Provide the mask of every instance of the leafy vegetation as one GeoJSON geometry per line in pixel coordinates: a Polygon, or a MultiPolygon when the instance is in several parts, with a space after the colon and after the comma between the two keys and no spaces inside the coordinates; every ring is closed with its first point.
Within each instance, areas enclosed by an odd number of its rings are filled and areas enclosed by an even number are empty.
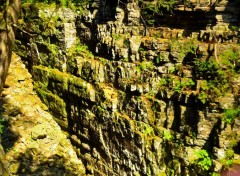
{"type": "Polygon", "coordinates": [[[233,164],[234,152],[232,149],[228,149],[226,152],[225,157],[220,160],[220,161],[223,165],[224,168],[228,168],[233,164]]]}
{"type": "Polygon", "coordinates": [[[193,63],[195,63],[195,73],[196,79],[198,79],[203,80],[201,86],[200,94],[199,95],[200,101],[201,99],[204,104],[207,100],[208,99],[213,99],[220,96],[225,94],[230,87],[230,80],[228,77],[228,76],[225,71],[223,71],[217,62],[213,60],[207,60],[205,61],[201,60],[197,60],[193,63]]]}
{"type": "Polygon", "coordinates": [[[202,169],[208,171],[212,165],[212,161],[210,157],[209,156],[208,152],[206,150],[202,149],[203,150],[196,151],[195,154],[197,157],[196,164],[202,169]]]}
{"type": "Polygon", "coordinates": [[[58,49],[59,47],[57,45],[53,44],[47,44],[47,48],[49,51],[50,52],[55,56],[58,54],[58,49]]]}
{"type": "Polygon", "coordinates": [[[78,40],[77,40],[75,45],[74,45],[70,48],[68,48],[68,52],[67,55],[70,56],[75,56],[77,55],[89,57],[91,58],[93,55],[88,48],[88,46],[83,44],[78,40]]]}
{"type": "Polygon", "coordinates": [[[66,6],[72,1],[70,0],[58,0],[60,1],[56,0],[24,0],[21,2],[26,3],[44,3],[49,4],[54,3],[58,4],[59,2],[62,6],[66,6]]]}
{"type": "Polygon", "coordinates": [[[154,68],[153,62],[149,61],[151,62],[147,61],[144,61],[140,63],[136,68],[137,73],[140,74],[141,74],[141,72],[147,69],[151,69],[150,70],[154,68]]]}
{"type": "Polygon", "coordinates": [[[154,130],[153,127],[146,123],[138,121],[136,121],[135,128],[136,126],[135,130],[138,131],[139,131],[146,137],[150,136],[154,134],[154,130]]]}
{"type": "Polygon", "coordinates": [[[154,132],[153,128],[149,125],[148,124],[144,124],[143,129],[143,134],[147,136],[148,136],[154,133],[154,132]]]}
{"type": "Polygon", "coordinates": [[[225,109],[223,121],[228,124],[232,124],[237,116],[239,115],[240,111],[240,109],[227,109],[226,111],[225,109]]]}
{"type": "MultiPolygon", "coordinates": [[[[201,89],[198,95],[199,99],[204,103],[208,100],[212,100],[218,97],[222,96],[228,91],[234,88],[232,83],[235,77],[237,77],[239,73],[240,64],[239,61],[240,54],[238,50],[236,48],[232,47],[227,49],[223,51],[219,54],[219,58],[211,58],[204,60],[197,60],[193,63],[195,64],[194,71],[196,79],[201,80],[202,80],[201,85],[201,89]]],[[[230,123],[228,119],[227,121],[230,123]]]]}
{"type": "Polygon", "coordinates": [[[163,139],[167,141],[171,141],[173,138],[173,137],[170,130],[164,130],[163,133],[163,139]]]}
{"type": "Polygon", "coordinates": [[[195,83],[191,78],[188,78],[184,79],[180,80],[182,81],[177,81],[177,83],[175,87],[174,86],[174,90],[177,92],[180,92],[185,90],[185,91],[192,88],[195,84],[195,83]]]}
{"type": "Polygon", "coordinates": [[[141,14],[143,18],[149,26],[150,25],[154,25],[156,17],[159,15],[162,15],[165,11],[168,12],[172,12],[173,8],[177,1],[175,0],[152,0],[154,1],[139,0],[138,3],[141,10],[141,14]]]}
{"type": "Polygon", "coordinates": [[[174,38],[170,40],[170,47],[171,51],[175,51],[179,53],[179,58],[182,59],[188,54],[190,53],[191,54],[195,55],[196,53],[197,48],[196,45],[195,45],[193,40],[189,40],[183,43],[180,43],[178,39],[176,38],[174,38]]]}
{"type": "Polygon", "coordinates": [[[158,84],[160,88],[163,87],[168,86],[172,83],[172,79],[169,77],[164,78],[160,79],[160,80],[158,84]]]}
{"type": "Polygon", "coordinates": [[[238,50],[234,48],[231,48],[224,51],[224,52],[220,54],[221,62],[221,63],[225,68],[230,69],[234,71],[238,71],[239,64],[240,64],[238,60],[239,60],[240,54],[238,50]]]}
{"type": "Polygon", "coordinates": [[[85,11],[85,7],[90,4],[93,3],[93,0],[79,0],[81,1],[77,0],[22,0],[22,3],[29,3],[33,4],[37,3],[54,4],[66,7],[68,7],[79,12],[81,14],[83,14],[85,11]]]}

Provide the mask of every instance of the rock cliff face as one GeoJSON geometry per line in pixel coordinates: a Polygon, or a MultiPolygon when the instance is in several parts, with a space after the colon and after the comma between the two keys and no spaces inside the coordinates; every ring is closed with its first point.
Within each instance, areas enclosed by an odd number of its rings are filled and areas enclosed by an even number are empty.
{"type": "MultiPolygon", "coordinates": [[[[15,30],[13,26],[16,22],[17,22],[20,10],[21,4],[19,0],[10,0],[3,11],[0,12],[0,94],[2,93],[3,87],[7,76],[9,65],[11,61],[11,58],[12,50],[15,38],[15,30]]],[[[5,156],[4,151],[1,144],[0,145],[0,175],[6,176],[10,175],[9,174],[7,166],[7,161],[5,160],[5,156]]],[[[0,2],[0,6],[2,6],[4,2],[0,2]]],[[[2,120],[2,116],[1,118],[0,120],[2,120]]],[[[2,133],[2,128],[1,131],[2,133]]],[[[1,138],[0,141],[1,143],[1,138]]]]}
{"type": "Polygon", "coordinates": [[[16,50],[27,62],[35,81],[34,86],[40,97],[62,128],[68,132],[74,145],[85,165],[89,174],[97,175],[210,175],[218,173],[233,162],[239,162],[240,146],[239,92],[238,88],[240,81],[238,72],[239,68],[239,10],[238,2],[226,1],[217,2],[207,1],[191,1],[186,5],[179,3],[174,10],[174,14],[168,14],[158,17],[158,27],[145,27],[138,4],[131,1],[121,1],[118,5],[117,1],[95,1],[88,9],[85,15],[78,15],[69,9],[39,5],[25,6],[23,11],[25,18],[20,23],[24,29],[27,25],[28,33],[19,32],[16,50]]]}
{"type": "MultiPolygon", "coordinates": [[[[3,91],[0,101],[1,109],[0,114],[3,119],[5,119],[5,129],[3,134],[1,135],[2,139],[2,144],[5,151],[6,152],[5,159],[9,163],[3,163],[8,170],[11,176],[22,175],[26,176],[31,175],[64,176],[62,175],[81,176],[86,175],[84,166],[74,150],[69,139],[54,120],[49,112],[46,112],[47,107],[41,101],[33,89],[31,75],[22,62],[20,57],[14,54],[13,54],[11,63],[6,81],[6,86],[3,91]]],[[[7,174],[1,172],[4,170],[0,170],[1,175],[6,176],[7,174]]],[[[1,159],[3,158],[1,154],[1,159]]]]}

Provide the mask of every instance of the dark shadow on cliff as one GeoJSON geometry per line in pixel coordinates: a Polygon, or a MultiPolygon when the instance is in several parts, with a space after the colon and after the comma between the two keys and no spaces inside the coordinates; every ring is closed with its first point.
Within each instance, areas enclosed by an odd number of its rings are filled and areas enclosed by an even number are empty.
{"type": "Polygon", "coordinates": [[[234,153],[239,154],[240,156],[240,142],[238,142],[236,146],[233,147],[234,153]]]}
{"type": "MultiPolygon", "coordinates": [[[[215,16],[217,15],[221,15],[223,23],[229,23],[229,28],[234,30],[235,26],[239,26],[239,21],[240,15],[238,10],[233,10],[233,8],[240,6],[240,1],[236,0],[231,0],[227,1],[223,11],[221,11],[221,4],[219,7],[219,3],[225,3],[221,1],[210,1],[209,4],[205,4],[206,7],[202,8],[198,8],[203,5],[195,5],[190,2],[186,4],[186,1],[179,1],[172,13],[166,12],[160,15],[156,15],[154,27],[166,27],[174,29],[183,29],[183,37],[188,37],[192,35],[192,32],[200,32],[200,30],[205,30],[208,28],[212,29],[218,22],[215,16]],[[183,10],[180,6],[184,6],[183,10]]],[[[201,37],[204,38],[210,38],[208,37],[201,37]]],[[[208,35],[207,33],[203,35],[208,35]]],[[[197,3],[201,3],[200,1],[197,3]]]]}
{"type": "MultiPolygon", "coordinates": [[[[193,95],[188,96],[185,94],[181,94],[177,93],[171,97],[173,98],[171,105],[173,107],[174,115],[173,124],[172,122],[171,129],[178,132],[179,132],[183,130],[182,127],[185,126],[184,129],[185,133],[190,136],[196,136],[198,133],[198,124],[200,119],[199,112],[197,112],[203,108],[196,102],[196,97],[193,95]],[[185,109],[182,108],[185,107],[185,109]]],[[[167,105],[167,110],[169,106],[169,102],[167,105]]],[[[167,127],[167,125],[165,122],[165,127],[167,127]]]]}
{"type": "Polygon", "coordinates": [[[213,147],[219,147],[219,138],[218,131],[220,131],[221,121],[221,119],[218,119],[211,130],[210,134],[209,132],[209,136],[208,138],[202,147],[202,149],[204,149],[212,153],[213,153],[213,147]]]}
{"type": "Polygon", "coordinates": [[[20,113],[20,112],[19,108],[10,104],[8,104],[4,99],[3,101],[3,97],[0,97],[0,117],[3,121],[3,131],[1,135],[1,143],[5,151],[6,152],[13,147],[13,146],[18,139],[19,138],[18,135],[13,132],[12,133],[11,127],[9,122],[10,118],[12,118],[20,113]]]}
{"type": "Polygon", "coordinates": [[[198,134],[198,125],[200,118],[198,111],[198,109],[196,108],[186,107],[186,111],[184,112],[185,122],[187,126],[187,127],[191,128],[188,130],[190,130],[192,134],[188,134],[192,136],[197,136],[198,134]]]}
{"type": "Polygon", "coordinates": [[[177,102],[173,101],[172,104],[173,104],[174,116],[173,122],[171,128],[173,130],[177,132],[179,132],[180,128],[181,118],[181,110],[180,106],[177,102]]]}

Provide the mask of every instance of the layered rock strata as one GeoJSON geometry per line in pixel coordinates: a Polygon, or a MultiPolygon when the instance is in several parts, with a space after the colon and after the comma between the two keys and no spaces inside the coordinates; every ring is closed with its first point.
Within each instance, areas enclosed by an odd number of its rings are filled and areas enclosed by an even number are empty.
{"type": "MultiPolygon", "coordinates": [[[[196,16],[204,21],[200,25],[185,29],[186,25],[172,26],[171,19],[178,16],[165,15],[161,18],[170,20],[165,20],[162,27],[153,28],[142,25],[140,9],[134,2],[127,2],[120,4],[101,1],[89,7],[87,15],[77,18],[70,9],[60,10],[53,7],[29,6],[34,13],[29,14],[27,9],[25,15],[28,20],[23,23],[31,25],[29,29],[33,32],[39,30],[35,36],[28,36],[29,40],[23,40],[26,35],[19,36],[18,51],[28,62],[34,81],[35,88],[41,98],[62,128],[70,134],[72,143],[87,168],[87,173],[94,175],[208,175],[219,173],[230,162],[239,160],[239,152],[240,138],[239,127],[240,121],[238,115],[230,123],[226,119],[226,111],[238,108],[238,95],[239,75],[235,72],[230,86],[224,87],[225,76],[219,78],[215,75],[227,75],[230,65],[224,66],[227,51],[234,53],[239,50],[239,31],[231,28],[239,23],[239,15],[235,10],[239,8],[233,2],[223,1],[212,4],[208,1],[192,2],[184,7],[180,2],[174,12],[194,20],[196,16]],[[212,60],[216,64],[212,66],[213,76],[203,71],[196,72],[199,63],[206,63],[210,64],[212,60]],[[214,82],[218,87],[212,91],[206,86],[210,82],[217,79],[221,82],[214,82]],[[65,19],[65,11],[70,15],[65,19]],[[87,44],[82,45],[79,40],[87,44]],[[43,33],[39,32],[44,29],[43,33]]],[[[239,62],[233,61],[235,65],[239,62]]]]}
{"type": "Polygon", "coordinates": [[[68,175],[74,176],[85,175],[85,168],[80,159],[79,160],[66,134],[62,132],[58,124],[54,121],[52,116],[46,111],[47,107],[41,101],[33,90],[33,86],[31,76],[19,57],[14,54],[12,60],[6,83],[1,100],[1,115],[7,122],[5,130],[2,137],[2,144],[5,150],[6,154],[7,167],[11,175],[38,175],[59,176],[68,175]]]}

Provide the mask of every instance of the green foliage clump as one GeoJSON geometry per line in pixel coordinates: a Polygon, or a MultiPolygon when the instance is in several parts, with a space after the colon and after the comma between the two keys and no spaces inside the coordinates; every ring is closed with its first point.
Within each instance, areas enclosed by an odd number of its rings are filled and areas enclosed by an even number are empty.
{"type": "Polygon", "coordinates": [[[119,39],[123,38],[123,36],[119,34],[114,34],[116,33],[112,34],[112,38],[115,40],[119,40],[119,39]]]}
{"type": "Polygon", "coordinates": [[[234,26],[229,26],[229,28],[233,31],[234,31],[238,32],[240,29],[240,27],[238,26],[232,25],[234,26]]]}
{"type": "Polygon", "coordinates": [[[209,97],[208,93],[210,88],[209,89],[208,82],[205,80],[203,80],[201,84],[201,90],[198,95],[199,100],[204,104],[206,103],[209,97]]]}
{"type": "Polygon", "coordinates": [[[144,127],[143,130],[143,134],[147,136],[148,136],[154,133],[154,131],[152,127],[150,125],[146,124],[142,127],[144,127]]]}
{"type": "Polygon", "coordinates": [[[162,15],[164,11],[171,12],[172,12],[172,10],[177,1],[175,0],[152,0],[154,1],[139,0],[138,3],[141,10],[141,13],[144,19],[148,25],[154,25],[157,15],[162,15]]]}
{"type": "Polygon", "coordinates": [[[160,88],[163,87],[167,86],[167,87],[172,83],[172,79],[169,77],[164,78],[160,79],[159,83],[158,84],[160,88]]]}
{"type": "Polygon", "coordinates": [[[228,149],[226,152],[226,154],[224,158],[219,161],[223,164],[224,169],[225,168],[228,168],[233,164],[234,152],[232,149],[228,149]]]}
{"type": "Polygon", "coordinates": [[[77,40],[75,45],[74,45],[70,48],[68,48],[67,53],[68,56],[77,56],[81,55],[79,56],[93,57],[93,55],[90,50],[89,50],[87,45],[82,44],[79,40],[77,40]]]}
{"type": "Polygon", "coordinates": [[[227,92],[230,87],[231,76],[230,76],[229,72],[223,70],[218,63],[214,60],[209,59],[205,61],[201,60],[197,60],[194,62],[195,66],[195,75],[196,79],[202,80],[201,89],[199,93],[199,99],[203,102],[201,103],[206,103],[207,100],[212,100],[223,95],[227,92]]]}
{"type": "Polygon", "coordinates": [[[170,47],[171,51],[175,51],[179,53],[179,57],[182,59],[188,54],[190,54],[195,55],[196,53],[197,47],[194,43],[194,40],[189,40],[183,43],[180,43],[178,39],[176,38],[172,38],[174,39],[171,39],[170,43],[170,47]]]}
{"type": "Polygon", "coordinates": [[[136,123],[135,130],[140,132],[146,137],[150,137],[148,136],[154,135],[154,131],[153,127],[146,123],[138,121],[136,121],[136,123]]]}
{"type": "Polygon", "coordinates": [[[179,92],[190,89],[195,85],[195,83],[192,79],[188,78],[188,79],[183,80],[185,81],[177,81],[177,83],[175,87],[174,88],[175,91],[179,93],[179,92]]]}
{"type": "MultiPolygon", "coordinates": [[[[218,97],[223,96],[227,91],[232,90],[233,90],[234,87],[232,83],[234,79],[234,77],[236,77],[238,73],[238,69],[240,68],[239,59],[240,55],[237,49],[231,48],[230,49],[223,51],[219,56],[219,58],[210,58],[207,60],[197,60],[193,63],[195,64],[194,71],[196,79],[201,80],[202,79],[200,92],[199,92],[198,97],[204,104],[208,100],[213,100],[218,97]]],[[[230,123],[228,119],[227,121],[230,123]]]]}
{"type": "Polygon", "coordinates": [[[84,45],[77,45],[75,48],[76,53],[80,54],[87,51],[88,50],[88,46],[84,45]]]}
{"type": "Polygon", "coordinates": [[[137,73],[140,74],[141,74],[142,71],[147,70],[147,69],[152,70],[154,67],[153,63],[150,61],[144,61],[140,63],[136,68],[137,73]]]}
{"type": "Polygon", "coordinates": [[[53,44],[47,44],[47,47],[50,53],[51,52],[55,57],[58,53],[58,51],[59,47],[57,45],[53,44]]]}
{"type": "Polygon", "coordinates": [[[220,72],[220,68],[216,61],[209,60],[205,61],[201,60],[197,60],[193,63],[195,63],[195,73],[197,78],[199,79],[212,80],[217,77],[218,77],[219,73],[221,74],[220,77],[223,74],[220,72]]]}
{"type": "Polygon", "coordinates": [[[164,130],[163,133],[163,139],[167,141],[171,141],[173,138],[173,137],[170,130],[164,130]]]}
{"type": "Polygon", "coordinates": [[[227,109],[226,111],[225,109],[223,121],[228,124],[232,124],[237,116],[239,115],[240,111],[240,109],[227,109]]]}
{"type": "Polygon", "coordinates": [[[225,68],[236,70],[236,69],[239,64],[238,59],[239,61],[240,55],[240,54],[238,50],[234,48],[232,48],[227,50],[226,50],[222,53],[220,54],[221,64],[222,65],[224,66],[222,67],[227,67],[225,68]]]}
{"type": "Polygon", "coordinates": [[[54,4],[59,5],[64,7],[68,7],[74,10],[79,12],[81,15],[85,12],[86,6],[93,3],[93,0],[79,0],[81,1],[77,0],[22,0],[22,3],[28,3],[33,4],[37,3],[54,4]]]}
{"type": "Polygon", "coordinates": [[[195,153],[196,157],[197,156],[196,164],[202,169],[208,171],[212,165],[212,161],[210,157],[209,156],[208,152],[206,150],[202,149],[203,150],[200,150],[196,152],[195,153]]]}

